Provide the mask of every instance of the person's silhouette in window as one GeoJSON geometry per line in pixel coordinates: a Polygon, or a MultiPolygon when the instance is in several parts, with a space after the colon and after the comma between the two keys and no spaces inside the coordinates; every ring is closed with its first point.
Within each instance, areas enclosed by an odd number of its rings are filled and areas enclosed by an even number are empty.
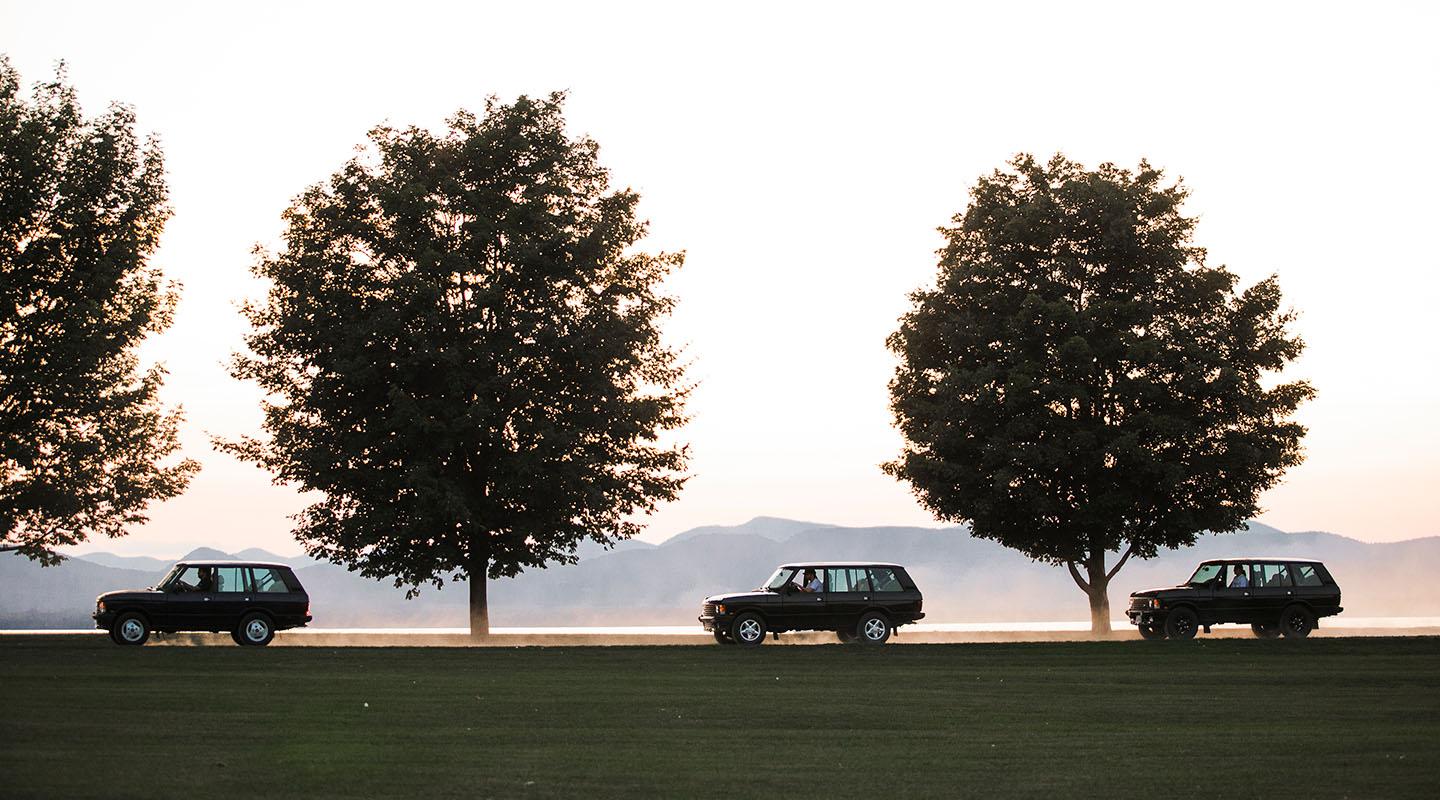
{"type": "Polygon", "coordinates": [[[214,570],[209,567],[200,567],[197,584],[195,590],[199,592],[213,592],[217,591],[214,570]]]}
{"type": "Polygon", "coordinates": [[[802,591],[810,593],[817,593],[823,591],[823,582],[812,568],[804,571],[804,580],[802,586],[802,591]]]}
{"type": "Polygon", "coordinates": [[[1230,585],[1231,588],[1248,588],[1249,584],[1244,567],[1237,564],[1234,568],[1234,577],[1230,585]]]}

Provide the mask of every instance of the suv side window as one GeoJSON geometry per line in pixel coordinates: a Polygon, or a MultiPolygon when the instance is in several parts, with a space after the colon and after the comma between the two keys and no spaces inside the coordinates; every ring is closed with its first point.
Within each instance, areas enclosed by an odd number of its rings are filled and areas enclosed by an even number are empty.
{"type": "Polygon", "coordinates": [[[1262,579],[1254,585],[1258,587],[1287,587],[1292,585],[1291,578],[1286,564],[1272,564],[1256,565],[1257,578],[1262,579]]]}
{"type": "Polygon", "coordinates": [[[874,567],[869,569],[873,582],[875,592],[901,592],[903,588],[892,569],[883,567],[874,567]]]}
{"type": "Polygon", "coordinates": [[[216,567],[215,572],[214,592],[244,592],[248,591],[246,569],[241,567],[216,567]]]}
{"type": "Polygon", "coordinates": [[[257,567],[252,569],[254,580],[255,591],[259,593],[285,593],[291,591],[279,571],[271,568],[263,568],[257,567]]]}
{"type": "Polygon", "coordinates": [[[1313,565],[1305,564],[1298,565],[1296,576],[1296,585],[1301,586],[1320,586],[1324,583],[1313,565]]]}
{"type": "Polygon", "coordinates": [[[828,588],[830,592],[867,592],[872,591],[869,577],[865,568],[828,568],[827,571],[828,588]]]}

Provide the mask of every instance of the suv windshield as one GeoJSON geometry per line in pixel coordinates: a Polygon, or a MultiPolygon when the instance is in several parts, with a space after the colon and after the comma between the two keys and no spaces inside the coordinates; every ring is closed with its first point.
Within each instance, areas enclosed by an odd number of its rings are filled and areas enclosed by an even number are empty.
{"type": "Polygon", "coordinates": [[[171,567],[161,579],[155,583],[153,588],[163,591],[166,587],[176,576],[182,569],[181,565],[176,565],[171,567]]]}
{"type": "Polygon", "coordinates": [[[1225,565],[1218,563],[1205,563],[1200,566],[1188,581],[1188,585],[1203,585],[1209,583],[1220,575],[1225,565]]]}
{"type": "Polygon", "coordinates": [[[764,589],[773,591],[781,588],[789,581],[795,570],[792,568],[783,567],[778,569],[764,585],[764,589]]]}

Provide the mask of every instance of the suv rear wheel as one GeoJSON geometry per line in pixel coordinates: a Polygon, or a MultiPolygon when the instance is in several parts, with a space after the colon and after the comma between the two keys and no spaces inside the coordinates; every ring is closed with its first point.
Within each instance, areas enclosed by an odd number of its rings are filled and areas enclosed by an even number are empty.
{"type": "Polygon", "coordinates": [[[857,635],[860,642],[869,645],[883,645],[891,635],[892,628],[888,618],[878,612],[869,612],[862,616],[857,627],[857,635]]]}
{"type": "Polygon", "coordinates": [[[1164,632],[1167,638],[1174,639],[1191,639],[1196,635],[1198,627],[1198,616],[1194,610],[1183,607],[1172,610],[1167,617],[1164,626],[1164,632]]]}
{"type": "Polygon", "coordinates": [[[1273,639],[1277,638],[1282,634],[1279,625],[1274,623],[1252,623],[1251,628],[1255,637],[1263,639],[1273,639]]]}
{"type": "Polygon", "coordinates": [[[748,612],[737,617],[732,624],[729,636],[738,644],[748,647],[754,647],[763,644],[767,630],[764,619],[754,612],[748,612]]]}
{"type": "Polygon", "coordinates": [[[257,612],[253,612],[244,616],[233,634],[240,644],[250,646],[264,646],[269,644],[274,636],[274,625],[267,615],[257,612]]]}
{"type": "Polygon", "coordinates": [[[1302,606],[1296,605],[1288,607],[1282,614],[1280,624],[1280,631],[1287,638],[1306,638],[1315,627],[1315,620],[1312,614],[1302,606]]]}

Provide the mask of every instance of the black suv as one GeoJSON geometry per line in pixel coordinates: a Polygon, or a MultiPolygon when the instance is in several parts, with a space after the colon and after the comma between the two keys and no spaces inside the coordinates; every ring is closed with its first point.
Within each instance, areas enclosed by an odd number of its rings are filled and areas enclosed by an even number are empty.
{"type": "Polygon", "coordinates": [[[841,641],[878,645],[886,642],[895,628],[922,619],[922,595],[904,568],[896,564],[841,562],[814,562],[781,565],[761,588],[751,592],[717,595],[706,598],[699,620],[719,643],[758,646],[764,642],[766,634],[806,630],[834,630],[841,641]]]}
{"type": "Polygon", "coordinates": [[[302,626],[311,621],[308,595],[288,565],[271,563],[228,561],[188,561],[175,564],[162,580],[149,589],[109,592],[98,597],[93,617],[98,628],[108,630],[113,641],[122,645],[144,645],[152,632],[169,633],[180,631],[229,631],[237,645],[266,646],[278,630],[302,626]]]}
{"type": "Polygon", "coordinates": [[[1318,618],[1340,614],[1341,589],[1320,561],[1289,558],[1235,558],[1203,562],[1185,584],[1171,588],[1147,590],[1133,593],[1127,615],[1145,639],[1190,639],[1201,627],[1209,634],[1211,625],[1222,623],[1249,623],[1255,635],[1261,638],[1291,637],[1303,638],[1318,626],[1318,618]]]}

